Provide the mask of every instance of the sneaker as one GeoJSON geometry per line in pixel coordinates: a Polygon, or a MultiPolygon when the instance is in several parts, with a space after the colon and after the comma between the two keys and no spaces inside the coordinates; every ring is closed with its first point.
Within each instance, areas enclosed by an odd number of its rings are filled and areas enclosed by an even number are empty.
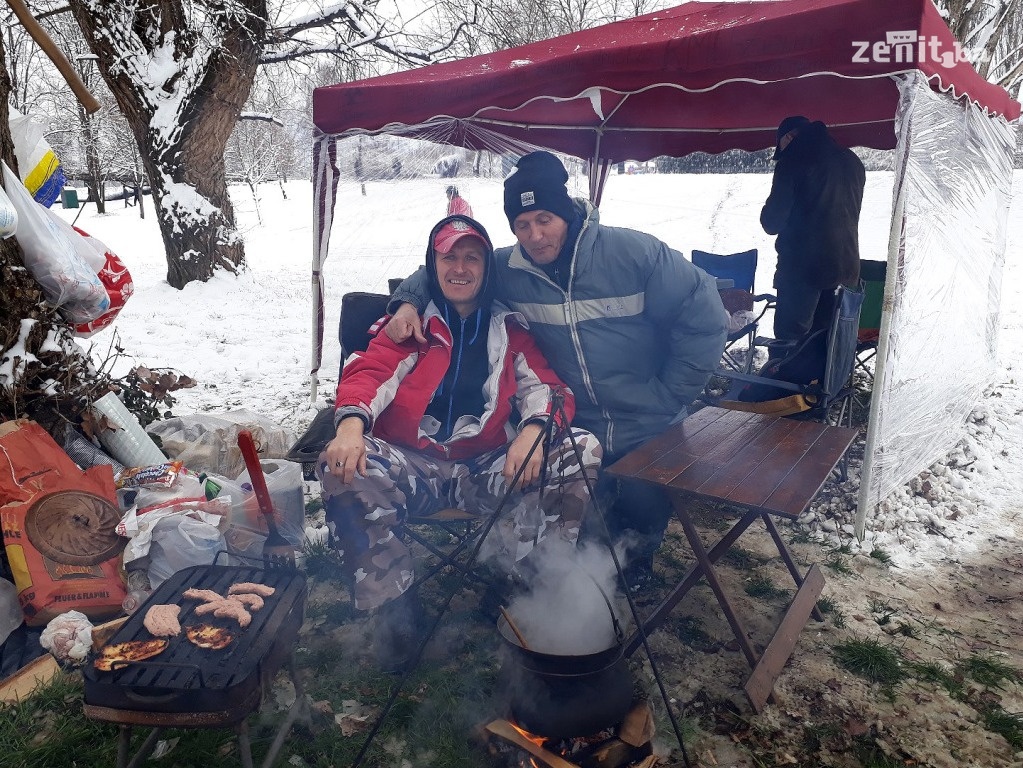
{"type": "Polygon", "coordinates": [[[404,672],[413,660],[422,640],[424,624],[421,605],[418,595],[407,593],[386,603],[378,609],[374,618],[374,631],[373,648],[377,666],[383,671],[394,673],[404,672]]]}

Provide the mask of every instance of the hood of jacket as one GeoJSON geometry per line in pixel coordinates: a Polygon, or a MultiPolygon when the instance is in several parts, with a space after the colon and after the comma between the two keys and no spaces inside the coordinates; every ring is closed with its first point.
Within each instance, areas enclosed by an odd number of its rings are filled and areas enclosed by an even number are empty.
{"type": "Polygon", "coordinates": [[[488,313],[495,293],[494,276],[494,249],[489,235],[483,226],[473,218],[459,214],[444,217],[432,229],[429,236],[425,258],[425,265],[427,273],[430,297],[438,307],[443,308],[449,305],[442,292],[437,273],[434,241],[437,234],[444,226],[455,221],[461,221],[473,228],[485,239],[485,265],[483,283],[478,296],[478,306],[484,314],[488,313]]]}

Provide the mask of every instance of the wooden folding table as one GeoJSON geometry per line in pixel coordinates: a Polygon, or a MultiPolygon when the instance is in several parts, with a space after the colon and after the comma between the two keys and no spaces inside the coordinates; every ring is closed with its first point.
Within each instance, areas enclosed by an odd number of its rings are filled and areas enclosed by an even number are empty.
{"type": "MultiPolygon", "coordinates": [[[[613,475],[654,484],[668,491],[696,561],[681,581],[642,623],[642,633],[649,634],[661,624],[671,610],[702,577],[707,580],[753,672],[744,687],[753,709],[759,712],[770,697],[774,682],[793,650],[799,634],[811,615],[822,618],[815,605],[824,585],[824,577],[816,563],[802,576],[772,519],[772,514],[794,519],[804,512],[858,433],[854,429],[707,406],[630,453],[606,470],[613,475]],[[757,518],[762,520],[796,585],[797,593],[760,658],[755,651],[715,572],[714,565],[757,518]],[[708,550],[702,542],[688,508],[693,497],[723,504],[740,513],[740,519],[708,550]]],[[[627,653],[633,653],[643,641],[638,628],[628,640],[627,653]]]]}

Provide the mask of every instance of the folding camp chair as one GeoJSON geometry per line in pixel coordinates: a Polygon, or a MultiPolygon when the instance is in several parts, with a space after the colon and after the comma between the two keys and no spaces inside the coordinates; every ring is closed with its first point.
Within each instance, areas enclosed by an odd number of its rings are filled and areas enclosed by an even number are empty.
{"type": "Polygon", "coordinates": [[[725,366],[732,370],[748,374],[752,369],[755,353],[754,341],[758,324],[767,310],[773,308],[775,297],[770,294],[753,294],[758,254],[757,248],[746,251],[725,255],[719,255],[700,250],[692,250],[692,263],[720,280],[731,280],[731,286],[720,291],[722,302],[731,319],[722,359],[725,366]],[[746,338],[746,347],[733,349],[737,342],[746,338]],[[757,312],[756,305],[763,301],[763,307],[757,312]],[[739,354],[741,349],[745,350],[744,357],[739,354]]]}
{"type": "Polygon", "coordinates": [[[818,420],[832,425],[851,424],[850,400],[854,392],[850,382],[855,362],[859,321],[864,295],[862,281],[858,291],[839,286],[835,292],[834,310],[827,327],[807,335],[782,357],[773,359],[755,376],[719,368],[715,375],[732,381],[730,387],[720,396],[705,395],[704,400],[712,405],[732,409],[818,420]]]}
{"type": "Polygon", "coordinates": [[[873,359],[876,355],[882,312],[884,289],[886,279],[887,263],[883,261],[860,260],[860,277],[864,284],[864,297],[858,329],[855,366],[856,370],[861,372],[872,387],[873,381],[873,359]]]}

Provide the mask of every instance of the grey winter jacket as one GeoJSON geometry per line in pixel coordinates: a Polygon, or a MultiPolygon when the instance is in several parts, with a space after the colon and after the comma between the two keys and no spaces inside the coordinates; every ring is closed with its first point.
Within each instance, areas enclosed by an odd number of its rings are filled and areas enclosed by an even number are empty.
{"type": "MultiPolygon", "coordinates": [[[[648,440],[688,414],[687,407],[697,398],[722,355],[728,320],[716,287],[716,280],[655,237],[629,229],[600,225],[598,212],[587,200],[575,199],[587,216],[575,247],[567,292],[563,290],[527,258],[519,245],[496,250],[497,297],[524,316],[539,347],[556,373],[571,387],[577,403],[574,424],[594,433],[605,448],[605,456],[614,458],[648,440]]],[[[400,302],[410,302],[422,311],[427,301],[425,270],[418,271],[396,290],[388,309],[395,311],[400,302]]]]}

